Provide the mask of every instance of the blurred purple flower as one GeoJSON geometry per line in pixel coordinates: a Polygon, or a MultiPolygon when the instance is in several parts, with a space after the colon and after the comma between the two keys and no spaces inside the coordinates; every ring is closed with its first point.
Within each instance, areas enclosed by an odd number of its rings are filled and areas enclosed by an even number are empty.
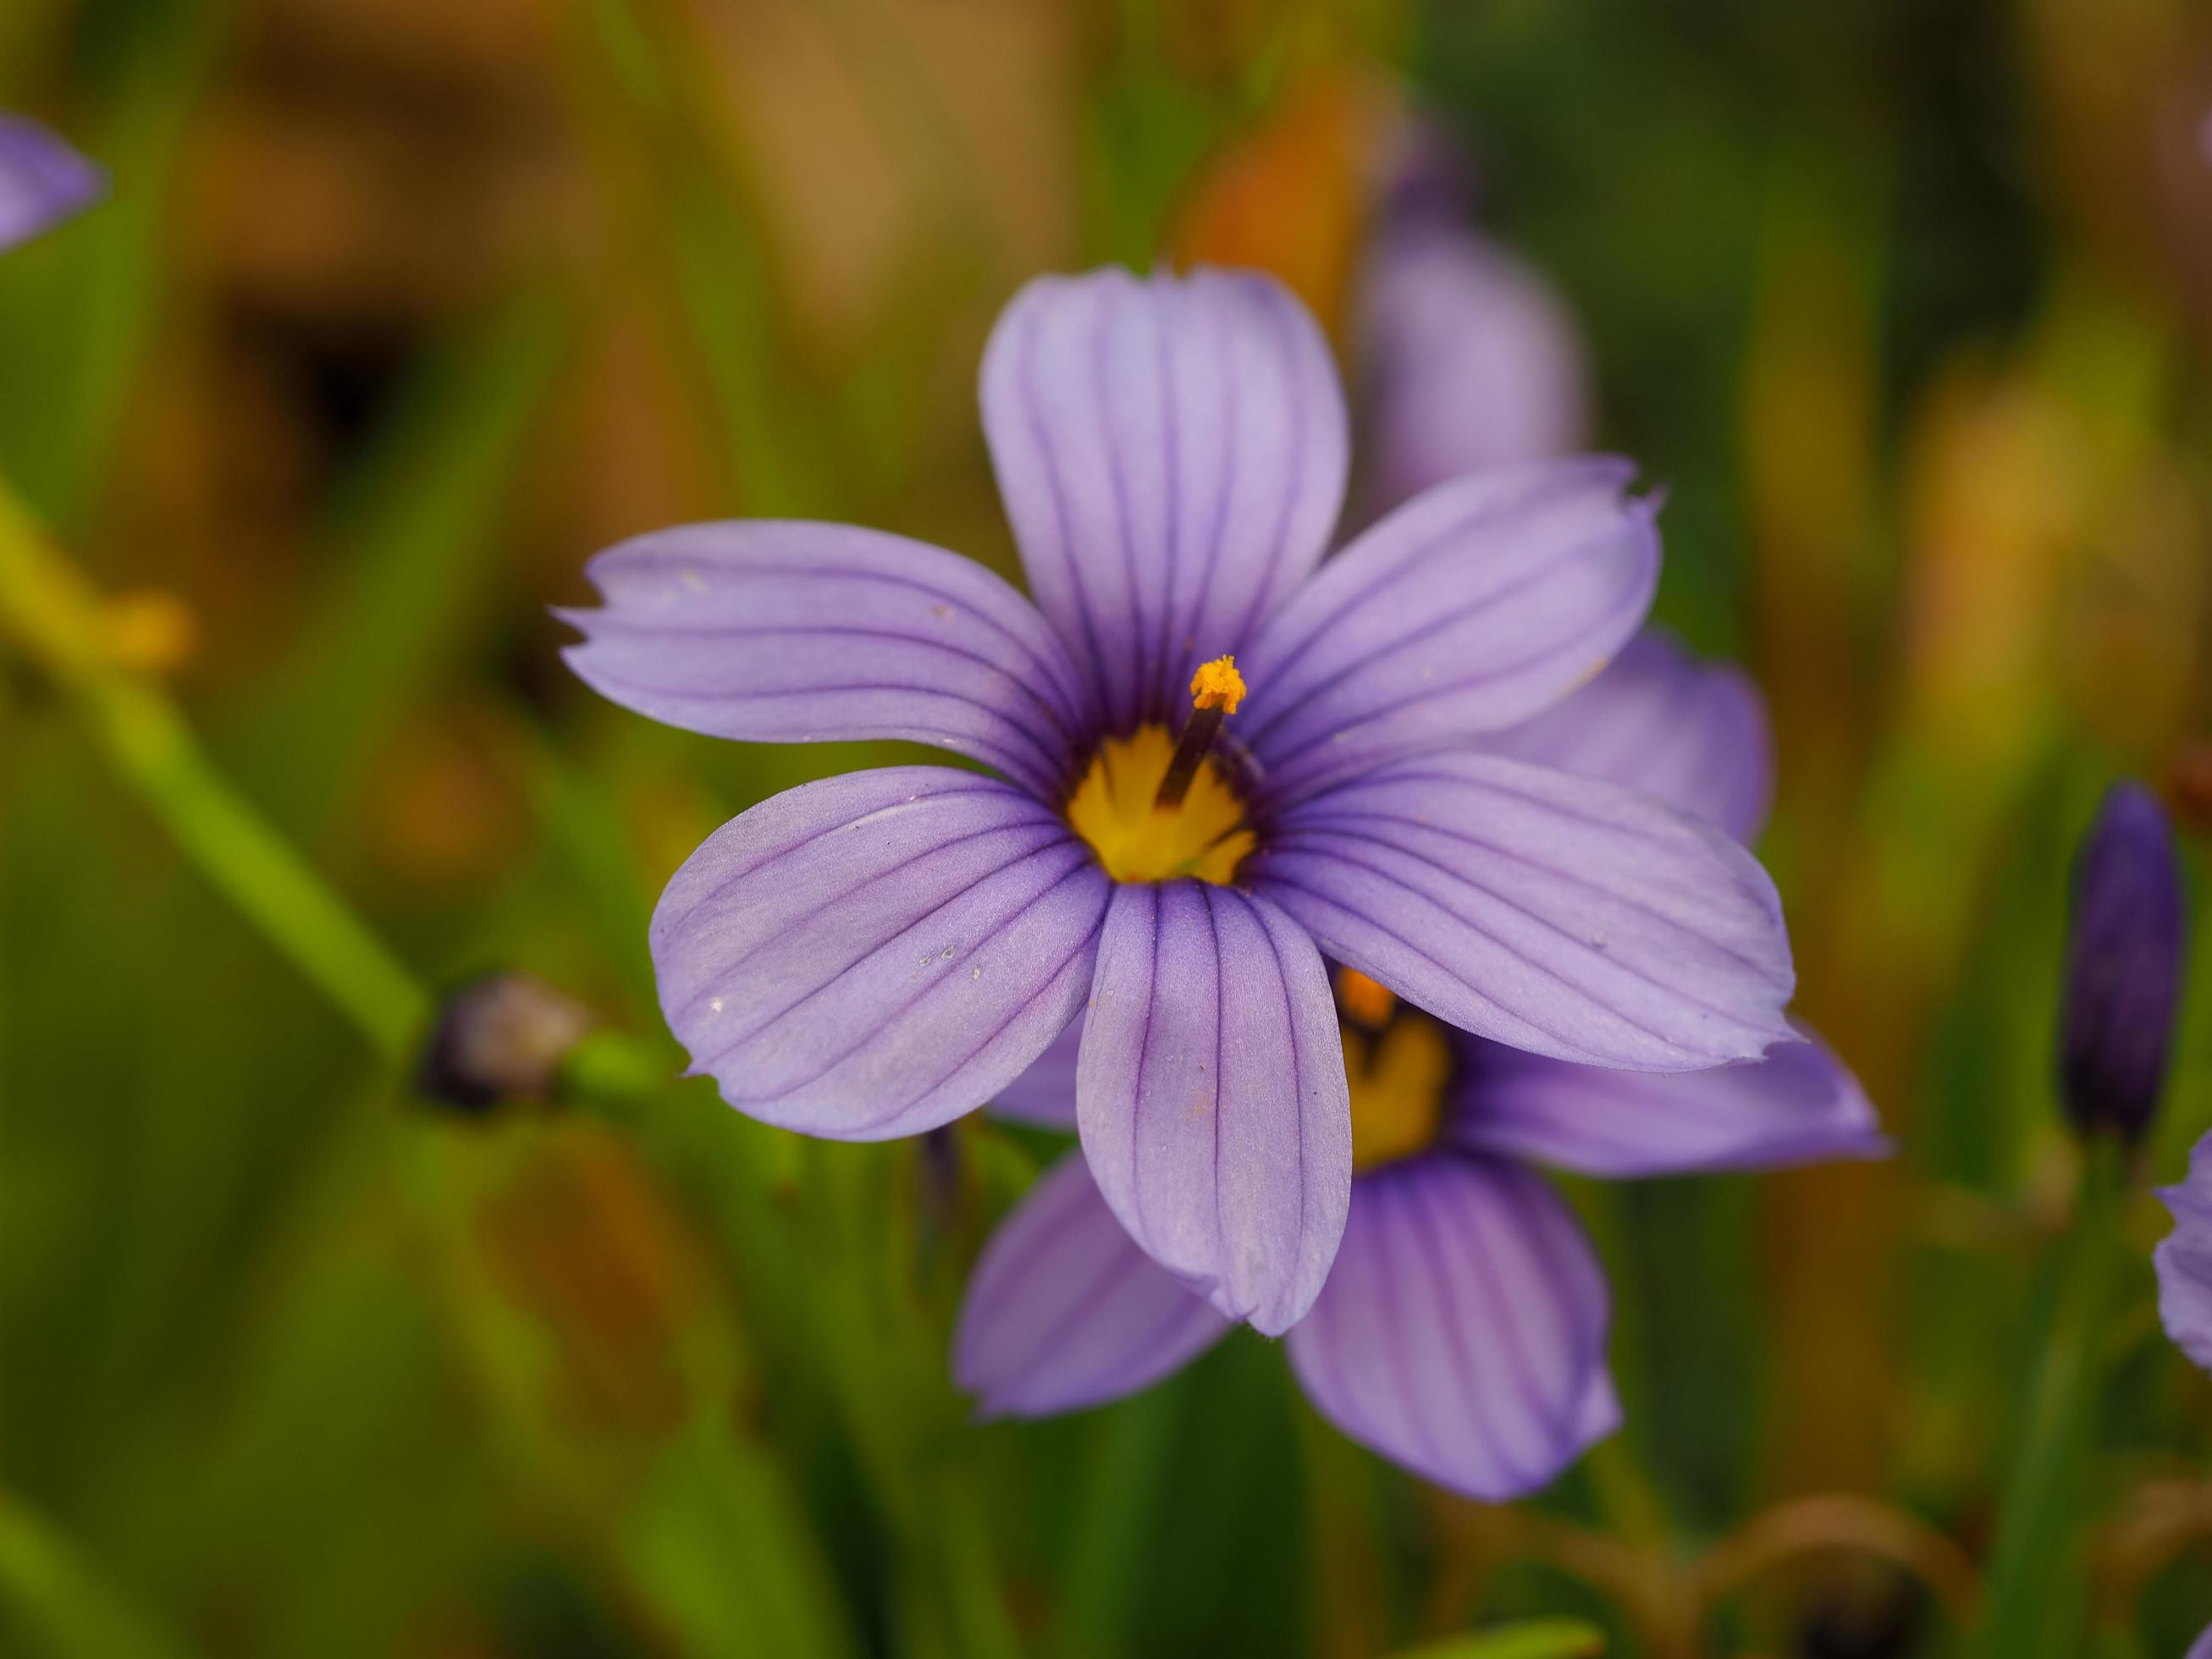
{"type": "Polygon", "coordinates": [[[1356,303],[1355,348],[1361,368],[1362,430],[1373,442],[1367,489],[1378,513],[1453,477],[1488,468],[1569,453],[1579,446],[1589,424],[1588,375],[1578,337],[1565,308],[1533,267],[1505,248],[1454,225],[1425,221],[1384,232],[1356,303]]]}
{"type": "Polygon", "coordinates": [[[1360,432],[1369,447],[1364,497],[1370,513],[1385,513],[1421,491],[1468,473],[1574,452],[1583,445],[1589,424],[1589,374],[1578,330],[1565,304],[1541,275],[1522,258],[1466,226],[1472,192],[1465,158],[1434,123],[1415,118],[1406,125],[1382,197],[1381,218],[1352,305],[1360,432]]]}
{"type": "Polygon", "coordinates": [[[40,124],[21,116],[0,112],[0,252],[29,240],[60,221],[82,210],[101,193],[105,183],[103,173],[40,124]]]}
{"type": "Polygon", "coordinates": [[[781,794],[726,824],[671,880],[651,941],[670,1026],[731,1103],[771,1123],[845,1139],[914,1134],[962,1115],[1014,1083],[1087,1006],[1074,1090],[1083,1146],[1106,1202],[1139,1245],[1233,1316],[1279,1333],[1306,1312],[1329,1269],[1350,1198],[1350,1099],[1323,953],[1468,1031],[1559,1058],[1656,1072],[1697,1070],[1788,1042],[1789,949],[1771,883],[1736,842],[1626,790],[1480,750],[1475,739],[1538,714],[1598,670],[1636,633],[1656,580],[1653,507],[1626,495],[1626,463],[1590,459],[1492,471],[1425,493],[1316,570],[1342,504],[1346,418],[1325,343],[1307,313],[1273,281],[1206,270],[1183,280],[1111,272],[1032,283],[1002,317],[985,356],[984,426],[1036,603],[958,556],[875,531],[781,521],[691,526],[637,538],[592,561],[605,608],[568,616],[587,637],[567,654],[583,679],[629,708],[691,730],[761,741],[900,738],[957,750],[1003,775],[909,766],[830,778],[781,794]]]}
{"type": "MultiPolygon", "coordinates": [[[[2197,1366],[2212,1373],[2212,1134],[2207,1134],[2193,1146],[2188,1173],[2183,1183],[2158,1190],[2176,1223],[2173,1232],[2158,1245],[2153,1255],[2160,1288],[2160,1313],[2167,1334],[2197,1366]]],[[[2208,1628],[2190,1648],[2186,1659],[2212,1659],[2212,1628],[2208,1628]]]]}
{"type": "MultiPolygon", "coordinates": [[[[1571,1211],[1528,1164],[1610,1177],[1760,1168],[1884,1151],[1874,1110],[1840,1061],[1814,1042],[1783,1047],[1765,1062],[1664,1077],[1573,1065],[1462,1035],[1392,1002],[1372,982],[1339,974],[1339,1003],[1360,1163],[1340,1252],[1313,1310],[1287,1338],[1292,1365],[1316,1406],[1353,1437],[1440,1484],[1480,1498],[1499,1499],[1540,1487],[1619,1420],[1604,1355],[1610,1304],[1599,1267],[1571,1211]]],[[[1046,1414],[1101,1402],[1139,1389],[1185,1364],[1230,1328],[1217,1313],[1129,1243],[1077,1155],[1048,1173],[989,1243],[973,1277],[957,1338],[956,1373],[987,1414],[1046,1414]]],[[[1492,747],[1650,791],[1745,838],[1757,833],[1771,775],[1762,708],[1735,670],[1698,665],[1661,635],[1645,635],[1595,683],[1537,721],[1495,739],[1492,747]]],[[[1003,1098],[999,1109],[1036,1122],[1073,1124],[1065,1041],[1003,1098]]]]}
{"type": "Polygon", "coordinates": [[[2148,1127],[2163,1083],[2178,1000],[2185,921],[2180,870],[2167,814],[2154,795],[2139,784],[2122,783],[2110,789],[2076,857],[2061,1025],[2061,1092],[2069,1116],[2083,1133],[2106,1132],[2137,1142],[2148,1127]]]}

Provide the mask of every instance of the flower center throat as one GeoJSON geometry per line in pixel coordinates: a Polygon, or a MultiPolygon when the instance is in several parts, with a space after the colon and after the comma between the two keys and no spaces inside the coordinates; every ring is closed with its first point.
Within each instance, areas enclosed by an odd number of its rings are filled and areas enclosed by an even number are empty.
{"type": "Polygon", "coordinates": [[[1449,1039],[1440,1024],[1415,1010],[1400,1007],[1392,992],[1354,969],[1340,967],[1335,972],[1335,991],[1350,1096],[1355,1171],[1365,1171],[1425,1152],[1437,1141],[1443,1123],[1443,1101],[1453,1075],[1454,1060],[1449,1039]]]}
{"type": "Polygon", "coordinates": [[[1065,809],[1069,823],[1092,848],[1109,876],[1123,883],[1157,883],[1184,876],[1227,885],[1255,842],[1240,800],[1210,754],[1225,717],[1234,714],[1247,689],[1231,657],[1202,664],[1192,679],[1193,709],[1181,732],[1172,739],[1164,726],[1151,724],[1103,742],[1065,809]]]}

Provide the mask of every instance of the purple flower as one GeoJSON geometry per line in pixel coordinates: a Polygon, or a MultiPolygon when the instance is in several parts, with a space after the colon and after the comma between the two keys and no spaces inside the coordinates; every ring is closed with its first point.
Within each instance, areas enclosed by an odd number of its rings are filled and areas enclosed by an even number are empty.
{"type": "Polygon", "coordinates": [[[1543,278],[1519,256],[1487,239],[1447,222],[1424,221],[1387,231],[1378,242],[1358,302],[1356,345],[1362,368],[1363,430],[1375,444],[1369,490],[1385,508],[1445,481],[1480,470],[1567,453],[1577,447],[1589,423],[1588,374],[1577,334],[1566,311],[1543,278]]]}
{"type": "Polygon", "coordinates": [[[2193,1146],[2188,1174],[2183,1183],[2159,1189],[2158,1194],[2175,1219],[2175,1231],[2154,1249],[2154,1261],[2160,1285],[2160,1311],[2167,1334],[2197,1365],[2212,1373],[2212,1134],[2207,1134],[2193,1146]]]}
{"type": "Polygon", "coordinates": [[[2132,1143],[2148,1128],[2163,1082],[2179,994],[2185,922],[2181,876],[2170,823],[2158,799],[2139,784],[2122,783],[2110,789],[2076,858],[2062,1019],[2061,1070],[2063,1099],[2074,1122],[2084,1133],[2111,1132],[2132,1143]]]}
{"type": "Polygon", "coordinates": [[[1542,276],[1522,257],[1464,224],[1471,195],[1463,160],[1440,128],[1418,118],[1407,123],[1354,301],[1352,329],[1362,435],[1371,447],[1364,498],[1382,512],[1437,484],[1486,469],[1567,453],[1583,447],[1589,423],[1589,373],[1579,332],[1567,308],[1542,276]]]}
{"type": "Polygon", "coordinates": [[[105,185],[102,173],[44,126],[25,117],[0,113],[0,252],[27,241],[60,221],[80,211],[100,195],[105,185]]]}
{"type": "MultiPolygon", "coordinates": [[[[2206,1134],[2192,1149],[2188,1173],[2183,1183],[2159,1189],[2158,1194],[2175,1219],[2175,1231],[2156,1247],[2153,1258],[2158,1279],[2160,1315],[2168,1335],[2197,1365],[2212,1373],[2212,1134],[2206,1134]]],[[[2207,1628],[2190,1650],[2186,1659],[2212,1659],[2212,1628],[2207,1628]]]]}
{"type": "MultiPolygon", "coordinates": [[[[2188,1173],[2184,1182],[2158,1191],[2176,1222],[2174,1231],[2157,1246],[2153,1256],[2160,1288],[2160,1314],[2167,1334],[2198,1367],[2212,1372],[2212,1134],[2207,1134],[2193,1146],[2188,1173]]],[[[2191,1648],[2186,1659],[2212,1659],[2212,1628],[2208,1628],[2191,1648]]]]}
{"type": "Polygon", "coordinates": [[[1218,272],[1143,280],[1112,271],[1032,283],[1007,309],[985,355],[983,422],[1036,603],[955,554],[869,530],[779,521],[694,526],[640,538],[592,561],[605,608],[570,616],[586,637],[568,657],[583,679],[628,707],[690,729],[750,740],[905,738],[964,753],[999,776],[914,765],[826,779],[770,799],[720,829],[670,882],[651,932],[670,1026],[732,1104],[770,1123],[846,1139],[913,1134],[950,1121],[1006,1090],[1087,1009],[1074,1091],[1083,1145],[1104,1200],[1141,1248],[1233,1316],[1280,1333],[1312,1304],[1343,1231],[1353,1160],[1348,1085],[1324,953],[1465,1030],[1553,1057],[1654,1072],[1693,1071],[1788,1042],[1789,956],[1776,894],[1757,862],[1727,836],[1620,787],[1481,750],[1475,740],[1534,716],[1598,671],[1637,630],[1656,580],[1654,507],[1625,494],[1630,467],[1610,459],[1528,465],[1453,482],[1416,498],[1318,568],[1344,493],[1346,417],[1325,345],[1308,315],[1272,281],[1218,272]]]}
{"type": "MultiPolygon", "coordinates": [[[[1759,1168],[1884,1150],[1872,1107],[1834,1055],[1814,1042],[1783,1047],[1764,1063],[1664,1076],[1573,1065],[1462,1034],[1404,1006],[1364,975],[1340,969],[1335,981],[1358,1169],[1340,1252],[1312,1311],[1287,1336],[1291,1364],[1314,1404],[1352,1437],[1443,1486],[1494,1500],[1538,1488],[1619,1421],[1605,1356],[1609,1303],[1599,1267],[1571,1212],[1529,1164],[1609,1177],[1759,1168]]],[[[1223,1335],[1229,1323],[1133,1245],[1117,1225],[1079,1155],[1053,1169],[990,1241],[973,1277],[957,1340],[956,1372],[988,1414],[1043,1414],[1097,1403],[1139,1389],[1179,1367],[1223,1335]]],[[[1644,635],[1589,688],[1492,746],[1657,791],[1675,805],[1755,834],[1771,773],[1758,697],[1735,670],[1699,665],[1661,635],[1644,635]]],[[[1064,1052],[1054,1051],[1000,1101],[1000,1111],[1064,1127],[1075,1118],[1064,1052]]]]}

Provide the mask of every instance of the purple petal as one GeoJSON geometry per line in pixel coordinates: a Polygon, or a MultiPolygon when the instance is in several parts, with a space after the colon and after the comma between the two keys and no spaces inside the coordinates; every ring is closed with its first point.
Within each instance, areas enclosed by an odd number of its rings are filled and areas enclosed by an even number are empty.
{"type": "Polygon", "coordinates": [[[1649,629],[1632,641],[1597,679],[1540,715],[1484,741],[1489,751],[1606,781],[1657,798],[1680,811],[1715,823],[1747,845],[1758,838],[1771,805],[1774,771],[1771,735],[1762,697],[1749,677],[1731,664],[1698,662],[1665,633],[1649,629]]]}
{"type": "Polygon", "coordinates": [[[998,1092],[991,1104],[994,1115],[1042,1127],[1073,1131],[1077,1127],[1076,1096],[1079,1059],[1085,1019],[1080,1014],[1027,1070],[998,1092]]]}
{"type": "Polygon", "coordinates": [[[1540,1489],[1620,1420],[1604,1359],[1610,1303],[1601,1272],[1571,1213],[1540,1179],[1511,1164],[1441,1154],[1392,1164],[1359,1178],[1337,1264],[1310,1316],[1289,1334],[1289,1353],[1302,1384],[1317,1407],[1350,1437],[1442,1486],[1483,1499],[1498,1501],[1540,1489]]]}
{"type": "Polygon", "coordinates": [[[25,117],[0,113],[0,252],[21,245],[84,209],[104,191],[105,173],[43,125],[25,117]]]}
{"type": "Polygon", "coordinates": [[[1225,888],[1184,879],[1162,886],[1118,886],[1106,920],[1079,1070],[1079,1122],[1084,1149],[1105,1199],[1138,1243],[1164,1267],[1206,1292],[1223,1314],[1276,1335],[1302,1316],[1325,1279],[1344,1222],[1352,1167],[1349,1096],[1334,1010],[1323,964],[1311,941],[1270,902],[1225,888]]]}
{"type": "Polygon", "coordinates": [[[1075,1018],[1088,988],[1109,884],[1087,850],[1053,811],[995,779],[918,766],[858,773],[802,786],[755,807],[718,830],[673,877],[654,915],[651,936],[664,1013],[700,1073],[714,1075],[728,1103],[769,1123],[836,1139],[872,1139],[920,1133],[973,1109],[1018,1076],[1075,1018]]]}
{"type": "Polygon", "coordinates": [[[1429,221],[1395,229],[1382,239],[1357,301],[1358,360],[1364,365],[1362,433],[1372,444],[1369,491],[1375,513],[1386,512],[1426,489],[1465,474],[1565,454],[1580,448],[1589,423],[1589,372],[1574,324],[1551,288],[1530,265],[1486,240],[1447,224],[1429,221]]]}
{"type": "Polygon", "coordinates": [[[1774,1168],[1827,1159],[1881,1157],[1890,1150],[1873,1107],[1854,1077],[1826,1046],[1810,1039],[1777,1047],[1765,1059],[1695,1073],[1656,1074],[1574,1065],[1485,1043],[1476,1049],[1454,1106],[1453,1140],[1466,1147],[1593,1176],[1624,1178],[1700,1171],[1774,1168]]]}
{"type": "Polygon", "coordinates": [[[1650,604],[1660,558],[1653,503],[1625,495],[1630,464],[1607,458],[1499,470],[1429,491],[1364,534],[1306,583],[1266,627],[1240,665],[1251,692],[1235,732],[1260,763],[1268,799],[1279,803],[1396,757],[1505,728],[1538,713],[1595,674],[1636,631],[1650,604]]]}
{"type": "Polygon", "coordinates": [[[1690,1071],[1761,1054],[1771,1043],[1797,1040],[1781,1014],[1794,980],[1778,897],[1757,860],[1715,829],[1613,786],[1483,754],[1466,753],[1408,760],[1299,804],[1277,827],[1245,878],[1309,929],[1324,951],[1463,1030],[1553,1058],[1644,1071],[1690,1071]]]}
{"type": "Polygon", "coordinates": [[[1129,1395],[1182,1368],[1232,1328],[1204,1298],[1152,1261],[1133,1243],[1103,1200],[1080,1152],[1068,1155],[1043,1176],[990,1238],[970,1279],[954,1341],[957,1386],[979,1396],[979,1414],[1036,1416],[1078,1409],[1129,1395]]]}
{"type": "Polygon", "coordinates": [[[2199,1367],[2212,1372],[2212,1134],[2206,1135],[2193,1146],[2187,1178],[2180,1184],[2157,1190],[2176,1222],[2175,1231],[2156,1247],[2154,1258],[2160,1286],[2160,1312],[2167,1334],[2199,1367]]]}
{"type": "MultiPolygon", "coordinates": [[[[2191,1645],[2184,1659],[2212,1659],[2212,1627],[2209,1627],[2191,1645]]],[[[2212,121],[2207,121],[2207,133],[2212,133],[2212,121]]],[[[2208,149],[2212,151],[2212,140],[2208,140],[2208,149]]]]}
{"type": "Polygon", "coordinates": [[[1197,663],[1242,649],[1261,623],[1322,556],[1341,505],[1346,464],[1346,412],[1326,343],[1300,304],[1272,278],[1209,270],[1144,280],[1110,268],[1080,277],[1039,279],[1024,289],[1000,319],[984,358],[981,392],[984,422],[1003,495],[1036,602],[1085,670],[1110,730],[1179,716],[1188,710],[1188,679],[1197,663]]]}
{"type": "Polygon", "coordinates": [[[950,748],[994,766],[1042,797],[1059,793],[1087,733],[1073,672],[1048,625],[1009,585],[974,562],[937,548],[877,532],[833,525],[766,520],[691,526],[638,537],[596,557],[587,570],[606,600],[604,609],[560,612],[587,637],[563,654],[577,675],[613,701],[668,724],[720,737],[773,743],[894,738],[950,748]]]}

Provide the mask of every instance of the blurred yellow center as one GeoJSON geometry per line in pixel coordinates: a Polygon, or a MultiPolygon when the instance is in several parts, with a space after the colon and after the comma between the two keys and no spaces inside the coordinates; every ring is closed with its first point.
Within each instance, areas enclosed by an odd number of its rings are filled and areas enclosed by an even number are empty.
{"type": "Polygon", "coordinates": [[[1226,885],[1255,842],[1254,833],[1244,824],[1242,804],[1208,759],[1201,762],[1180,805],[1163,808],[1155,804],[1177,744],[1164,727],[1145,725],[1124,738],[1104,742],[1066,807],[1069,822],[1090,845],[1111,878],[1124,883],[1155,883],[1185,875],[1226,885]]]}
{"type": "Polygon", "coordinates": [[[1411,1011],[1396,1018],[1393,994],[1367,977],[1346,968],[1337,972],[1337,996],[1343,1015],[1340,1028],[1350,1095],[1355,1171],[1365,1170],[1421,1152],[1435,1143],[1441,1121],[1443,1100],[1455,1062],[1443,1027],[1430,1018],[1411,1011]]]}
{"type": "Polygon", "coordinates": [[[1379,1030],[1388,1022],[1397,1003],[1395,994],[1368,975],[1349,968],[1340,968],[1336,975],[1336,994],[1339,1005],[1346,1016],[1361,1024],[1379,1030]]]}

